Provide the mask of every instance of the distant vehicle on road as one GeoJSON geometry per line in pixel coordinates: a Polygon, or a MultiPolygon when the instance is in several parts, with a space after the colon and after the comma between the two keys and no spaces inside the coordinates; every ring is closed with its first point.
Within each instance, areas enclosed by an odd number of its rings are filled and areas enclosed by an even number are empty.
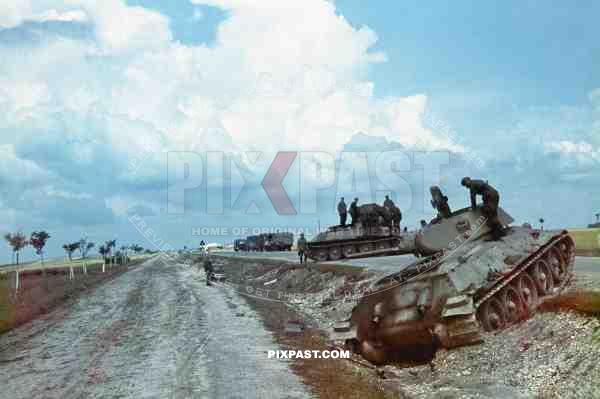
{"type": "Polygon", "coordinates": [[[249,236],[245,239],[236,239],[234,242],[234,251],[245,251],[247,252],[252,251],[258,252],[269,251],[290,251],[294,242],[294,234],[285,232],[283,233],[261,233],[263,234],[249,236]]]}
{"type": "Polygon", "coordinates": [[[263,234],[264,240],[264,251],[291,251],[294,241],[294,237],[293,233],[284,233],[263,234]]]}
{"type": "Polygon", "coordinates": [[[236,252],[241,251],[248,251],[248,244],[246,239],[238,239],[234,240],[234,249],[236,252]]]}

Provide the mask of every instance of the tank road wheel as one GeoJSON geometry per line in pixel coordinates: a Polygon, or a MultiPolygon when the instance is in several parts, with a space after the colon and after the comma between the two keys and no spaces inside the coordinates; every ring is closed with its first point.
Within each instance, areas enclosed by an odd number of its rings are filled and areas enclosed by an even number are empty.
{"type": "Polygon", "coordinates": [[[518,278],[518,289],[520,294],[523,301],[524,309],[529,313],[533,312],[533,310],[537,307],[538,299],[538,293],[536,285],[533,279],[530,275],[526,273],[522,273],[518,278]]]}
{"type": "Polygon", "coordinates": [[[346,245],[342,247],[342,252],[344,257],[348,258],[349,257],[354,253],[354,249],[353,245],[346,245]]]}
{"type": "Polygon", "coordinates": [[[504,307],[506,311],[506,320],[507,324],[512,324],[517,322],[523,318],[525,314],[523,301],[519,292],[517,288],[511,285],[507,285],[503,290],[501,296],[504,307]]]}
{"type": "Polygon", "coordinates": [[[551,268],[545,260],[538,260],[531,270],[531,274],[536,284],[537,289],[540,296],[548,295],[552,293],[554,286],[554,280],[551,268]]]}
{"type": "Polygon", "coordinates": [[[478,318],[485,330],[489,332],[503,329],[506,325],[506,310],[502,302],[498,298],[492,297],[482,304],[478,311],[478,318]]]}
{"type": "Polygon", "coordinates": [[[319,247],[321,248],[315,248],[314,251],[310,251],[314,253],[314,259],[318,261],[326,261],[328,257],[328,252],[327,248],[323,247],[319,247]]]}
{"type": "Polygon", "coordinates": [[[362,253],[369,252],[371,251],[371,247],[369,243],[363,243],[359,245],[359,252],[362,253]]]}
{"type": "Polygon", "coordinates": [[[338,246],[334,246],[329,248],[329,259],[333,261],[338,260],[341,258],[342,254],[341,248],[338,246]]]}
{"type": "Polygon", "coordinates": [[[547,259],[547,261],[550,266],[555,282],[559,283],[563,281],[565,277],[566,273],[566,262],[563,258],[558,248],[552,248],[549,252],[547,259]]]}

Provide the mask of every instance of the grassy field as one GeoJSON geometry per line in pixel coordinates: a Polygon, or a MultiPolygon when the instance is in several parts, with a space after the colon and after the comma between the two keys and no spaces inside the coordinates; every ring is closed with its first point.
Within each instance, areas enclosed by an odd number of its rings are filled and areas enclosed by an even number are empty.
{"type": "MultiPolygon", "coordinates": [[[[84,260],[80,258],[75,258],[71,261],[62,259],[46,261],[43,264],[39,261],[18,265],[7,265],[0,268],[0,274],[10,273],[17,270],[22,271],[43,270],[43,269],[47,270],[67,268],[71,267],[76,268],[83,268],[84,260]]],[[[100,257],[93,257],[85,259],[85,262],[88,268],[102,265],[103,261],[100,257]]],[[[152,255],[135,255],[133,256],[129,256],[130,261],[135,261],[147,258],[152,255]]]]}
{"type": "Polygon", "coordinates": [[[102,272],[102,259],[87,260],[87,275],[81,269],[83,261],[57,261],[42,265],[25,265],[23,269],[19,268],[20,284],[18,292],[15,291],[15,273],[5,270],[0,271],[0,333],[10,330],[48,312],[66,301],[74,299],[80,294],[102,282],[127,271],[131,267],[141,264],[148,256],[135,256],[127,265],[116,265],[108,267],[102,272]],[[76,267],[74,278],[69,278],[70,266],[76,267]]]}
{"type": "Polygon", "coordinates": [[[585,229],[569,229],[569,232],[574,239],[576,247],[576,254],[580,256],[600,256],[600,228],[587,228],[585,229]]]}

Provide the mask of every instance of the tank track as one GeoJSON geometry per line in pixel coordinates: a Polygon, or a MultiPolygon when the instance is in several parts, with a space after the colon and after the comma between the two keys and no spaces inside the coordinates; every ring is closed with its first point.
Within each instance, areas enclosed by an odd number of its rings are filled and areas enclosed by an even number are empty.
{"type": "Polygon", "coordinates": [[[563,231],[555,236],[537,250],[528,256],[506,274],[496,281],[481,296],[476,295],[474,305],[477,310],[477,319],[486,331],[494,331],[503,329],[516,322],[530,317],[541,302],[540,298],[546,298],[557,295],[567,286],[571,279],[575,256],[575,247],[574,242],[567,232],[563,231]]]}
{"type": "Polygon", "coordinates": [[[308,257],[313,260],[318,261],[334,261],[342,259],[351,259],[380,256],[389,256],[398,254],[409,253],[398,247],[398,243],[403,239],[397,236],[382,237],[350,240],[341,240],[329,243],[325,242],[317,244],[309,244],[308,248],[309,252],[308,257]],[[351,252],[343,251],[346,246],[352,248],[351,252]]]}

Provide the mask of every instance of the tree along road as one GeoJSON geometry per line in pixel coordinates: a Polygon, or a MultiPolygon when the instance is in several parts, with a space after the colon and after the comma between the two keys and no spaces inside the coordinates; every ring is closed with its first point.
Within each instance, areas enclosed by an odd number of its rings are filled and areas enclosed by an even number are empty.
{"type": "Polygon", "coordinates": [[[0,398],[106,398],[111,397],[134,398],[261,398],[265,397],[302,398],[311,396],[284,360],[267,359],[267,351],[280,349],[263,327],[255,314],[235,292],[207,286],[201,277],[183,267],[156,257],[87,293],[72,306],[57,310],[45,317],[0,336],[0,398]]]}

